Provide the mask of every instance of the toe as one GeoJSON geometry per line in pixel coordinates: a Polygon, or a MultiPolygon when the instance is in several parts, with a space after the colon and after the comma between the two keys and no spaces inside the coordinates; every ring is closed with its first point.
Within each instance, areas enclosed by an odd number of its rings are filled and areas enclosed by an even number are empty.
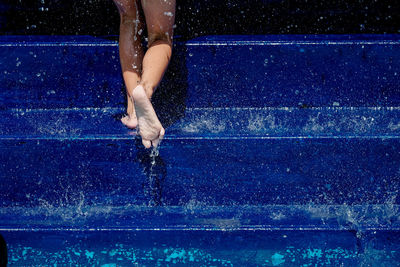
{"type": "Polygon", "coordinates": [[[165,134],[165,129],[163,128],[161,128],[159,137],[161,141],[161,138],[162,140],[165,134]]]}
{"type": "Polygon", "coordinates": [[[127,115],[121,118],[121,122],[126,125],[128,121],[129,117],[127,115]]]}
{"type": "Polygon", "coordinates": [[[121,118],[121,122],[126,126],[129,127],[129,116],[123,116],[125,117],[121,118]]]}
{"type": "Polygon", "coordinates": [[[153,144],[156,148],[157,147],[164,137],[165,133],[165,132],[164,128],[161,128],[159,135],[159,136],[155,141],[154,139],[153,144]]]}
{"type": "Polygon", "coordinates": [[[151,141],[143,139],[142,140],[143,145],[147,148],[150,148],[151,146],[151,141]]]}
{"type": "Polygon", "coordinates": [[[152,143],[154,148],[155,148],[159,145],[160,141],[160,139],[158,138],[152,141],[152,143]]]}
{"type": "Polygon", "coordinates": [[[165,132],[164,128],[161,128],[159,135],[159,137],[153,140],[152,143],[155,148],[157,147],[163,138],[165,133],[165,132]]]}

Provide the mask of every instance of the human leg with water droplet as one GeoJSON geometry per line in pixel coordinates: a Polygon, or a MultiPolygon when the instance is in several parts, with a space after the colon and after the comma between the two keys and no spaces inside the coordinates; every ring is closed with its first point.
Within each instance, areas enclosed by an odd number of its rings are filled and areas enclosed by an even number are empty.
{"type": "Polygon", "coordinates": [[[159,84],[168,66],[172,53],[173,28],[175,15],[175,0],[142,0],[141,3],[145,17],[148,34],[148,49],[143,59],[142,68],[142,75],[140,84],[132,91],[132,98],[134,99],[136,114],[138,119],[139,133],[141,135],[143,145],[149,149],[152,145],[156,147],[163,138],[165,131],[158,118],[150,101],[152,95],[159,84]]]}
{"type": "Polygon", "coordinates": [[[141,4],[139,0],[114,0],[120,14],[120,25],[119,48],[120,61],[127,95],[127,115],[121,119],[122,123],[129,128],[136,128],[137,124],[137,119],[133,101],[132,102],[131,93],[135,87],[139,84],[141,77],[142,63],[144,54],[143,50],[141,37],[144,33],[144,27],[143,18],[141,18],[140,7],[141,4]]]}

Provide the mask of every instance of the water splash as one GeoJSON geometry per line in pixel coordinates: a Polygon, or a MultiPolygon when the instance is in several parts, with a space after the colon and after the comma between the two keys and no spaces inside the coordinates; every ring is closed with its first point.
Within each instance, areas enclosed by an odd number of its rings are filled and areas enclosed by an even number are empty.
{"type": "Polygon", "coordinates": [[[154,167],[156,164],[156,159],[159,155],[160,142],[159,145],[155,147],[152,147],[152,149],[150,155],[151,162],[150,169],[149,180],[150,178],[150,183],[152,183],[155,176],[156,175],[154,171],[154,167]]]}
{"type": "Polygon", "coordinates": [[[163,186],[166,175],[166,166],[163,160],[160,155],[160,142],[157,147],[153,147],[151,150],[145,149],[141,143],[140,138],[137,138],[135,144],[138,151],[137,156],[137,160],[142,167],[142,172],[147,178],[146,184],[144,188],[144,193],[148,198],[148,206],[158,206],[162,205],[162,196],[163,186]]]}

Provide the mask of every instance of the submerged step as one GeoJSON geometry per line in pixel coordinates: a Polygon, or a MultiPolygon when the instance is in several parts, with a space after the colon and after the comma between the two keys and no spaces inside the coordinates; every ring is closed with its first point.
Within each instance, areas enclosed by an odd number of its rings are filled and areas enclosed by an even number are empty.
{"type": "MultiPolygon", "coordinates": [[[[400,100],[400,39],[399,35],[275,35],[256,36],[205,36],[185,42],[176,41],[172,60],[163,83],[157,93],[162,100],[171,99],[175,102],[184,103],[190,108],[205,107],[294,107],[343,106],[400,106],[400,100]]],[[[1,108],[35,108],[118,107],[123,105],[125,96],[121,77],[117,42],[106,38],[85,36],[1,36],[0,41],[0,54],[3,59],[0,63],[0,98],[1,108]]]]}
{"type": "Polygon", "coordinates": [[[132,265],[149,266],[163,265],[218,266],[302,266],[327,265],[362,266],[366,265],[381,266],[396,266],[400,259],[399,250],[400,246],[399,232],[372,232],[360,233],[344,231],[193,231],[133,231],[71,232],[65,231],[39,232],[2,232],[8,243],[9,251],[9,265],[15,265],[34,266],[39,265],[65,265],[128,266],[132,265]]]}

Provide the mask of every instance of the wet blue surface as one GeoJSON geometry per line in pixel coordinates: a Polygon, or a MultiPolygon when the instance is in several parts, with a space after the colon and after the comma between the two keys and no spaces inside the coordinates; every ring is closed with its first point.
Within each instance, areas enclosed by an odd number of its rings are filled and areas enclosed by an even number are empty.
{"type": "MultiPolygon", "coordinates": [[[[385,203],[400,204],[396,199],[399,180],[399,140],[329,139],[304,139],[265,140],[261,139],[229,140],[188,139],[178,140],[165,140],[161,149],[154,172],[161,176],[163,182],[160,189],[163,193],[163,204],[168,205],[183,205],[191,200],[209,205],[305,204],[309,203],[340,204],[385,203]],[[236,162],[233,166],[228,162],[236,162]]],[[[90,194],[85,198],[89,204],[108,196],[108,192],[114,192],[114,203],[120,197],[129,197],[122,204],[143,204],[143,184],[151,162],[145,151],[135,148],[135,142],[127,140],[19,140],[17,141],[1,141],[2,151],[1,179],[5,182],[1,185],[2,202],[7,206],[12,203],[24,206],[38,205],[40,197],[51,203],[58,204],[62,195],[75,202],[74,196],[90,194]]]]}
{"type": "MultiPolygon", "coordinates": [[[[11,108],[48,108],[103,107],[119,107],[124,105],[125,97],[118,53],[118,43],[102,37],[80,36],[0,36],[0,55],[2,59],[0,63],[0,109],[11,108]]],[[[178,95],[186,91],[184,65],[185,61],[182,57],[183,48],[176,48],[169,70],[166,75],[162,85],[164,92],[176,87],[182,88],[174,95],[178,95]],[[175,83],[170,83],[173,78],[175,83]]],[[[176,42],[175,47],[181,47],[182,43],[176,42]]]]}
{"type": "Polygon", "coordinates": [[[176,43],[175,56],[165,80],[152,100],[167,133],[157,156],[144,149],[135,131],[123,127],[119,120],[123,113],[124,97],[118,59],[117,43],[108,39],[85,36],[69,37],[1,37],[0,89],[0,230],[9,244],[10,263],[30,265],[41,264],[140,264],[144,265],[184,263],[232,265],[298,266],[302,264],[395,265],[399,262],[399,230],[400,136],[399,35],[342,35],[338,36],[212,36],[176,43]]]}
{"type": "Polygon", "coordinates": [[[1,111],[4,128],[1,133],[0,195],[3,229],[22,228],[72,228],[76,229],[101,228],[157,229],[161,228],[198,229],[206,228],[240,229],[245,228],[280,229],[396,229],[400,227],[398,219],[398,193],[400,174],[399,110],[395,108],[356,108],[270,109],[187,109],[184,117],[168,128],[158,156],[152,159],[149,151],[143,148],[135,132],[122,127],[116,116],[121,109],[23,110],[1,111]]]}
{"type": "Polygon", "coordinates": [[[188,82],[189,89],[188,106],[217,107],[229,107],[300,106],[304,107],[317,106],[397,106],[400,102],[400,69],[398,48],[400,44],[398,35],[377,36],[365,35],[352,36],[340,35],[318,36],[290,35],[288,36],[252,36],[248,38],[244,36],[225,36],[203,37],[189,41],[187,45],[188,52],[187,61],[188,74],[190,78],[188,82]]]}
{"type": "MultiPolygon", "coordinates": [[[[187,138],[204,139],[239,138],[282,138],[322,138],[326,137],[339,138],[396,138],[400,136],[400,107],[328,107],[306,108],[271,108],[186,108],[178,117],[174,110],[167,110],[162,113],[164,121],[168,122],[166,139],[173,138],[178,139],[187,138]]],[[[0,111],[0,122],[3,126],[0,130],[0,139],[114,139],[118,138],[129,139],[136,135],[136,130],[130,130],[121,126],[120,119],[124,110],[120,108],[73,108],[69,109],[12,109],[0,111]]]]}
{"type": "MultiPolygon", "coordinates": [[[[176,42],[172,66],[162,87],[166,87],[178,94],[188,91],[187,97],[182,96],[188,107],[240,107],[293,106],[298,107],[323,106],[397,106],[400,102],[400,72],[399,35],[327,35],[323,36],[287,35],[273,36],[225,36],[203,37],[185,42],[176,42]]],[[[8,108],[113,107],[121,106],[124,101],[118,54],[117,43],[100,37],[70,37],[46,36],[28,37],[25,42],[20,42],[22,37],[0,37],[1,55],[4,60],[0,63],[1,85],[0,104],[8,108]]]]}
{"type": "Polygon", "coordinates": [[[346,231],[337,231],[333,232],[325,231],[235,231],[231,232],[213,231],[162,231],[112,232],[106,231],[100,232],[44,232],[40,231],[35,233],[5,232],[5,237],[10,243],[10,264],[47,265],[59,264],[113,266],[129,266],[133,265],[148,266],[184,265],[197,266],[211,265],[216,266],[303,266],[327,265],[362,266],[368,265],[379,266],[396,266],[399,260],[399,235],[388,232],[368,232],[364,234],[346,231]]]}

